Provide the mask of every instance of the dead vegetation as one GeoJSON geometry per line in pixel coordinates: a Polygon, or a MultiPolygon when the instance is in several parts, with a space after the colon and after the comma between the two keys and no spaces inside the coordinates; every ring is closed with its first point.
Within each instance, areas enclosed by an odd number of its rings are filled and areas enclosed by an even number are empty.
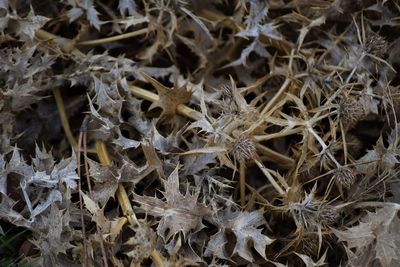
{"type": "Polygon", "coordinates": [[[294,0],[240,0],[228,1],[152,0],[144,1],[68,0],[62,1],[0,0],[0,234],[0,266],[305,266],[400,266],[400,230],[399,129],[400,5],[396,0],[361,1],[337,0],[306,1],[294,0]]]}

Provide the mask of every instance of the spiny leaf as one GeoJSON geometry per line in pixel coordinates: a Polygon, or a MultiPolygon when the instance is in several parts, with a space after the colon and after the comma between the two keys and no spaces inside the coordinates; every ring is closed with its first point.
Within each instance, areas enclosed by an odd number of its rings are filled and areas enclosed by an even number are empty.
{"type": "Polygon", "coordinates": [[[187,90],[185,85],[178,87],[176,84],[173,88],[169,88],[163,85],[156,80],[144,73],[142,74],[148,82],[152,84],[157,91],[159,96],[159,100],[152,103],[150,109],[157,107],[161,107],[163,110],[161,117],[170,118],[176,114],[177,106],[181,104],[186,104],[191,98],[192,93],[187,90]]]}
{"type": "Polygon", "coordinates": [[[375,257],[380,261],[383,266],[389,266],[393,262],[399,263],[400,259],[397,252],[400,247],[400,243],[398,241],[400,237],[400,229],[398,226],[400,221],[397,215],[398,209],[388,206],[379,209],[374,213],[368,212],[361,220],[360,224],[343,231],[332,229],[334,233],[341,241],[345,241],[349,249],[355,248],[356,252],[356,255],[362,255],[370,247],[375,250],[375,257]]]}
{"type": "Polygon", "coordinates": [[[165,191],[163,194],[165,198],[165,202],[155,197],[141,196],[134,194],[134,201],[140,204],[140,208],[148,214],[157,217],[161,217],[157,228],[157,232],[159,236],[163,237],[165,241],[169,240],[172,237],[181,232],[182,232],[185,238],[190,231],[197,232],[203,228],[202,219],[213,214],[213,210],[205,205],[198,202],[198,195],[191,195],[188,191],[184,196],[179,190],[179,179],[178,174],[179,164],[164,183],[165,191]]]}

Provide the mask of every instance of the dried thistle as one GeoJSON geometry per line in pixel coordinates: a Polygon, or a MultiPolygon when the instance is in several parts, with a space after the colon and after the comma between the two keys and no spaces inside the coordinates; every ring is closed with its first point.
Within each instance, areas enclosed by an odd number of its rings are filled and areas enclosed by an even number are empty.
{"type": "Polygon", "coordinates": [[[372,31],[371,30],[368,34],[366,39],[364,48],[366,52],[373,55],[378,57],[382,57],[387,53],[388,47],[388,42],[383,37],[376,33],[372,31]]]}
{"type": "Polygon", "coordinates": [[[365,116],[364,106],[363,106],[362,102],[353,98],[349,97],[343,97],[339,103],[338,106],[338,110],[339,118],[342,122],[345,127],[351,127],[353,126],[365,116]]]}
{"type": "Polygon", "coordinates": [[[327,204],[320,206],[320,209],[318,210],[317,217],[317,223],[318,221],[321,225],[328,226],[335,224],[339,218],[339,214],[340,215],[338,211],[334,206],[327,204]]]}
{"type": "MultiPolygon", "coordinates": [[[[108,1],[81,0],[67,1],[0,1],[0,63],[0,213],[1,227],[10,225],[29,229],[33,253],[20,253],[26,255],[42,255],[36,265],[54,266],[75,260],[76,264],[99,265],[102,258],[105,266],[154,265],[266,265],[273,257],[294,267],[301,260],[308,266],[368,265],[400,266],[398,235],[398,184],[393,183],[399,168],[400,131],[398,125],[400,99],[398,75],[399,40],[392,37],[400,30],[400,12],[395,1],[301,0],[272,1],[254,0],[222,1],[153,0],[143,1],[128,0],[108,1]],[[85,113],[92,121],[79,140],[74,140],[85,113]],[[34,141],[53,148],[54,157],[34,149],[34,141]],[[103,167],[92,164],[81,174],[80,159],[83,155],[85,163],[99,160],[103,167]],[[296,222],[280,224],[282,210],[296,222]],[[280,244],[271,246],[275,234],[292,233],[279,238],[280,244]],[[280,251],[282,242],[299,257],[280,251]],[[322,248],[329,244],[333,248],[345,246],[346,251],[322,248]],[[341,207],[349,207],[345,218],[341,218],[341,207]],[[231,186],[238,169],[238,187],[231,186]],[[375,206],[386,207],[376,213],[370,213],[375,206]],[[311,192],[305,193],[312,181],[316,183],[311,192]],[[393,203],[383,202],[389,194],[393,203]],[[83,202],[70,201],[82,196],[83,202]],[[265,177],[253,175],[260,170],[265,177]],[[80,221],[75,212],[82,210],[80,221]],[[88,179],[80,184],[79,176],[88,179]],[[339,238],[330,238],[332,232],[339,238]]],[[[1,256],[0,266],[9,266],[1,256]]]]}
{"type": "Polygon", "coordinates": [[[295,221],[297,225],[303,225],[307,228],[309,226],[313,226],[314,219],[321,205],[321,202],[316,199],[315,198],[315,193],[316,187],[314,187],[312,191],[308,194],[307,193],[303,200],[299,202],[289,203],[288,208],[288,209],[292,214],[295,221]]]}
{"type": "Polygon", "coordinates": [[[322,151],[318,154],[318,158],[320,162],[320,167],[322,167],[325,169],[329,169],[329,165],[330,167],[332,163],[335,163],[335,161],[332,161],[332,158],[335,153],[341,149],[341,144],[340,146],[338,142],[333,143],[329,144],[327,148],[322,149],[322,151]]]}
{"type": "Polygon", "coordinates": [[[230,144],[230,151],[233,155],[235,159],[236,160],[240,162],[244,162],[250,159],[254,156],[256,149],[255,145],[253,140],[248,137],[244,135],[240,135],[237,139],[230,144]]]}
{"type": "Polygon", "coordinates": [[[341,166],[334,170],[334,174],[332,178],[334,179],[336,183],[348,189],[354,184],[355,180],[355,175],[353,171],[350,168],[341,166]]]}
{"type": "Polygon", "coordinates": [[[223,84],[225,85],[222,85],[222,99],[230,101],[232,101],[234,97],[231,85],[227,84],[223,84]]]}

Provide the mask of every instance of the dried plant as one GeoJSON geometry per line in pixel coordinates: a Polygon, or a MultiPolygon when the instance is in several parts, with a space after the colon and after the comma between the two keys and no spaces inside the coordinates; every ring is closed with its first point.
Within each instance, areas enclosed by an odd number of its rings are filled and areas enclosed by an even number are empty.
{"type": "Polygon", "coordinates": [[[0,0],[0,266],[22,265],[45,266],[292,266],[399,266],[400,232],[398,218],[400,186],[399,175],[400,132],[398,124],[399,110],[400,6],[398,1],[298,0],[278,1],[266,0],[201,1],[163,0],[76,0],[72,1],[0,0]]]}

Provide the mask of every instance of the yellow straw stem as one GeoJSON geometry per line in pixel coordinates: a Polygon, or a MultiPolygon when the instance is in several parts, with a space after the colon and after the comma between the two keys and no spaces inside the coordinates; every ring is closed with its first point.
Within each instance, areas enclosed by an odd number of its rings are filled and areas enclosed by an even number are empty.
{"type": "Polygon", "coordinates": [[[286,166],[292,166],[295,164],[295,160],[278,152],[267,147],[261,144],[256,144],[257,149],[263,154],[271,159],[271,160],[286,166]]]}
{"type": "Polygon", "coordinates": [[[76,149],[77,145],[77,143],[72,133],[68,120],[65,110],[65,109],[62,97],[59,88],[54,88],[53,91],[53,95],[54,95],[61,122],[63,128],[68,141],[70,145],[73,149],[76,149]]]}
{"type": "MultiPolygon", "coordinates": [[[[155,102],[159,100],[159,96],[156,94],[145,89],[135,86],[131,85],[130,87],[132,92],[134,96],[153,102],[155,102]]],[[[193,109],[182,104],[177,105],[177,112],[182,115],[192,120],[198,120],[202,118],[203,117],[201,113],[193,109]]]]}
{"type": "MultiPolygon", "coordinates": [[[[132,207],[127,193],[125,189],[122,184],[119,184],[116,193],[118,201],[124,214],[128,220],[131,225],[138,223],[138,221],[135,215],[132,207]]],[[[112,163],[107,150],[105,143],[101,141],[96,141],[96,150],[100,161],[104,166],[108,166],[112,163]]],[[[154,263],[158,267],[164,267],[163,261],[161,255],[157,250],[152,250],[151,257],[154,263]]]]}
{"type": "Polygon", "coordinates": [[[84,41],[78,43],[78,45],[96,45],[106,43],[113,42],[121,40],[130,38],[144,34],[148,33],[148,29],[146,28],[139,30],[127,33],[114,36],[110,37],[103,38],[99,39],[84,41]]]}

